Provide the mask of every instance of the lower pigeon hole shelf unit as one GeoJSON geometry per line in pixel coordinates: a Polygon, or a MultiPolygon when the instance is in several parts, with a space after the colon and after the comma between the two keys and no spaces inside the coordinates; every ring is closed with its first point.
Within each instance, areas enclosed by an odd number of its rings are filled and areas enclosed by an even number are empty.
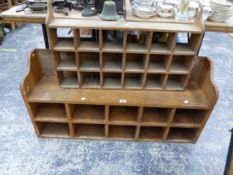
{"type": "Polygon", "coordinates": [[[122,90],[92,89],[68,89],[59,87],[56,77],[56,71],[52,64],[51,51],[40,49],[35,49],[30,55],[27,74],[21,83],[21,92],[23,97],[36,132],[38,136],[43,137],[80,138],[94,139],[133,140],[195,143],[199,136],[209,117],[218,98],[218,93],[211,79],[211,64],[208,58],[201,57],[197,57],[191,74],[189,83],[185,91],[144,91],[136,90],[126,91],[122,90]]]}

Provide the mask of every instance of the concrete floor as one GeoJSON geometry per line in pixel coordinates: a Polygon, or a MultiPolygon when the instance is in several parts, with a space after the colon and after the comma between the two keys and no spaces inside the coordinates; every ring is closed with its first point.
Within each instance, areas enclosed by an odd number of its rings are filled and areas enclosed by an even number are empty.
{"type": "Polygon", "coordinates": [[[223,173],[230,136],[229,130],[233,124],[233,39],[226,34],[216,33],[207,33],[202,47],[201,54],[210,57],[214,62],[214,79],[219,90],[220,94],[219,100],[209,120],[198,141],[195,145],[191,144],[169,144],[146,142],[93,141],[57,139],[38,139],[35,134],[30,120],[19,91],[19,84],[25,73],[27,66],[27,58],[30,51],[34,48],[44,48],[41,29],[41,25],[25,25],[25,26],[9,34],[6,38],[4,43],[0,48],[0,155],[0,174],[19,175],[33,175],[38,174],[43,175],[47,174],[52,175],[84,174],[97,175],[133,175],[137,174],[186,175],[220,175],[223,173]],[[3,49],[17,49],[6,52],[3,52],[3,49]]]}

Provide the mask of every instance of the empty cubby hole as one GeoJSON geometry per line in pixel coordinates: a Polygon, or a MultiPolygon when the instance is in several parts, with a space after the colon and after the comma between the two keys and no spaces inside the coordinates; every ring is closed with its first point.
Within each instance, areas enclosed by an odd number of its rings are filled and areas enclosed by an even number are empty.
{"type": "Polygon", "coordinates": [[[168,121],[171,114],[172,109],[166,108],[162,108],[148,107],[144,107],[143,111],[142,122],[143,123],[160,124],[166,124],[168,121]]]}
{"type": "Polygon", "coordinates": [[[77,39],[79,40],[78,43],[78,50],[81,51],[99,51],[99,30],[95,29],[81,28],[83,29],[76,30],[77,34],[77,39]]]}
{"type": "Polygon", "coordinates": [[[38,129],[40,136],[47,137],[67,137],[65,138],[69,137],[70,133],[69,135],[69,127],[67,123],[47,122],[36,122],[36,126],[38,129]]]}
{"type": "Polygon", "coordinates": [[[129,139],[133,139],[135,138],[136,126],[131,126],[115,125],[110,125],[109,128],[109,136],[110,138],[129,139]]]}
{"type": "Polygon", "coordinates": [[[100,86],[100,73],[96,72],[82,72],[80,73],[81,77],[81,87],[86,88],[99,88],[100,86]]]}
{"type": "Polygon", "coordinates": [[[201,34],[187,33],[178,33],[177,36],[176,40],[175,53],[179,54],[183,53],[188,54],[193,54],[198,51],[197,50],[200,44],[201,34]]]}
{"type": "Polygon", "coordinates": [[[79,55],[80,71],[98,71],[100,70],[99,57],[99,53],[92,52],[86,53],[88,52],[80,52],[79,55]]]}
{"type": "Polygon", "coordinates": [[[34,117],[34,120],[39,121],[58,121],[63,122],[61,121],[66,121],[67,116],[66,115],[65,106],[64,104],[56,103],[36,103],[32,102],[34,103],[29,103],[29,105],[34,117]]]}
{"type": "Polygon", "coordinates": [[[171,55],[159,55],[151,54],[149,58],[148,73],[163,73],[167,71],[168,64],[170,56],[171,55]]]}
{"type": "Polygon", "coordinates": [[[81,104],[73,104],[69,105],[71,113],[72,118],[72,122],[89,122],[104,121],[105,117],[105,106],[101,105],[97,105],[81,104]]]}
{"type": "Polygon", "coordinates": [[[51,39],[52,48],[59,50],[74,50],[74,43],[73,34],[73,30],[69,28],[58,28],[56,29],[48,29],[48,32],[51,39]]]}
{"type": "Polygon", "coordinates": [[[153,32],[152,42],[151,49],[151,53],[167,53],[171,51],[173,46],[173,43],[175,43],[175,39],[176,33],[157,32],[153,32]]]}
{"type": "Polygon", "coordinates": [[[186,82],[187,81],[188,75],[182,75],[170,74],[168,77],[166,85],[166,89],[171,90],[184,90],[186,82]]]}
{"type": "Polygon", "coordinates": [[[110,106],[109,115],[109,121],[112,122],[135,122],[137,121],[138,113],[138,107],[122,106],[110,106]]]}
{"type": "Polygon", "coordinates": [[[125,77],[125,80],[124,87],[130,89],[141,89],[142,87],[144,76],[144,74],[138,73],[126,73],[124,79],[125,77]]]}
{"type": "Polygon", "coordinates": [[[79,87],[78,83],[78,79],[77,72],[75,71],[57,71],[58,78],[60,83],[60,86],[66,88],[77,88],[79,87]]]}
{"type": "Polygon", "coordinates": [[[169,133],[167,139],[170,140],[174,140],[182,142],[183,141],[189,141],[191,142],[195,138],[198,131],[198,129],[196,128],[182,128],[172,127],[171,129],[170,127],[169,133]]]}
{"type": "Polygon", "coordinates": [[[205,117],[208,112],[208,110],[196,109],[176,109],[175,116],[174,115],[173,123],[180,124],[202,124],[202,121],[203,123],[205,117]]]}
{"type": "Polygon", "coordinates": [[[113,72],[121,72],[122,68],[122,54],[118,53],[103,53],[103,71],[108,72],[106,71],[113,72]]]}
{"type": "Polygon", "coordinates": [[[100,124],[73,124],[73,126],[75,133],[75,137],[82,138],[103,138],[105,135],[105,126],[100,124]]]}
{"type": "Polygon", "coordinates": [[[126,55],[126,62],[125,71],[128,72],[144,72],[145,68],[146,60],[146,55],[144,54],[133,54],[129,53],[127,54],[126,55]]]}
{"type": "Polygon", "coordinates": [[[73,71],[77,70],[77,68],[75,54],[74,52],[54,52],[54,56],[56,67],[57,70],[64,71],[73,71]]]}
{"type": "Polygon", "coordinates": [[[127,39],[126,50],[127,52],[138,53],[143,53],[147,52],[148,48],[149,32],[141,31],[133,30],[135,31],[128,31],[127,34],[127,39]]]}
{"type": "Polygon", "coordinates": [[[121,73],[104,73],[103,76],[104,77],[103,80],[104,82],[103,87],[106,88],[121,88],[121,73]]]}
{"type": "Polygon", "coordinates": [[[145,89],[163,89],[163,86],[165,79],[166,76],[162,74],[147,74],[146,82],[145,87],[145,89]]]}
{"type": "Polygon", "coordinates": [[[153,127],[145,126],[141,126],[140,131],[139,137],[140,139],[151,140],[160,140],[162,139],[164,134],[165,128],[161,127],[153,127]]]}
{"type": "Polygon", "coordinates": [[[192,56],[173,56],[172,61],[171,67],[170,68],[170,72],[173,73],[178,73],[182,74],[183,73],[187,73],[185,74],[189,73],[190,67],[192,66],[192,62],[194,57],[192,56]]]}
{"type": "Polygon", "coordinates": [[[116,30],[104,30],[102,31],[103,41],[103,51],[106,52],[119,52],[123,51],[123,43],[124,31],[116,30]]]}

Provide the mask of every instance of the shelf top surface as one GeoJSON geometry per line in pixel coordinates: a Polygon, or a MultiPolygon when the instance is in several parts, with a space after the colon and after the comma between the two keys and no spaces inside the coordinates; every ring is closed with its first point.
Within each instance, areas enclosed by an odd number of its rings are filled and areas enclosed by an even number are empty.
{"type": "Polygon", "coordinates": [[[116,21],[106,21],[99,19],[79,19],[71,18],[67,19],[61,18],[56,18],[49,24],[49,28],[60,28],[64,27],[71,28],[86,28],[101,29],[105,29],[126,30],[141,30],[156,31],[177,32],[184,32],[201,33],[202,29],[200,25],[194,24],[174,23],[160,22],[139,22],[127,21],[122,17],[120,20],[116,21]]]}
{"type": "Polygon", "coordinates": [[[190,83],[186,91],[152,91],[148,90],[144,91],[140,90],[115,90],[77,89],[67,89],[61,88],[57,85],[57,81],[55,76],[45,76],[35,87],[29,95],[29,102],[40,102],[63,103],[68,103],[89,104],[112,105],[136,106],[153,107],[179,108],[187,108],[208,109],[209,105],[202,90],[198,88],[196,84],[190,83]],[[122,104],[120,101],[127,102],[122,104]]]}

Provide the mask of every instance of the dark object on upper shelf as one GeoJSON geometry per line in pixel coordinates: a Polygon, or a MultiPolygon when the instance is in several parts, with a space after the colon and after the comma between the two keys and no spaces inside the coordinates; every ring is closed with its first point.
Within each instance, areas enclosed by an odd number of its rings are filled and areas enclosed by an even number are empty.
{"type": "Polygon", "coordinates": [[[84,0],[83,8],[82,12],[82,16],[88,17],[89,16],[95,16],[97,14],[96,11],[97,10],[91,10],[88,3],[88,0],[84,0]]]}
{"type": "MultiPolygon", "coordinates": [[[[124,13],[123,4],[124,6],[124,1],[122,0],[112,0],[115,1],[117,10],[117,12],[120,16],[121,15],[124,13]]],[[[95,7],[98,13],[101,13],[102,12],[105,0],[95,0],[95,7]]]]}
{"type": "Polygon", "coordinates": [[[66,1],[68,0],[64,0],[60,1],[54,1],[52,2],[52,6],[57,8],[59,10],[63,10],[61,9],[68,8],[70,10],[71,10],[73,5],[71,4],[73,3],[66,1]]]}
{"type": "Polygon", "coordinates": [[[224,175],[231,175],[233,172],[233,129],[229,130],[231,131],[231,137],[229,146],[228,151],[226,162],[224,171],[224,175]]]}

